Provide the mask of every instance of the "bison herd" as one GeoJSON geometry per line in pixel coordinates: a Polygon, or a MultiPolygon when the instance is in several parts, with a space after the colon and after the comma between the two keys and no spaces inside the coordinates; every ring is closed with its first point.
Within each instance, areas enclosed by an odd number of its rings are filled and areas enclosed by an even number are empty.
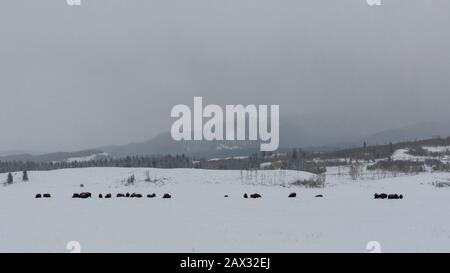
{"type": "Polygon", "coordinates": [[[36,194],[35,198],[51,198],[51,194],[47,193],[43,194],[36,194]]]}
{"type": "MultiPolygon", "coordinates": [[[[257,198],[262,198],[262,195],[257,193],[251,194],[250,195],[246,193],[242,196],[246,199],[248,198],[259,199],[257,198]]],[[[294,192],[293,192],[288,195],[288,198],[296,198],[297,196],[298,195],[294,192]]],[[[316,195],[315,197],[317,198],[318,197],[323,197],[323,195],[316,195]]],[[[227,195],[223,196],[226,197],[230,197],[227,195]]]]}
{"type": "Polygon", "coordinates": [[[403,195],[401,194],[390,194],[382,193],[378,194],[380,193],[375,193],[374,195],[374,199],[403,199],[403,195]]]}
{"type": "MultiPolygon", "coordinates": [[[[403,195],[401,194],[374,193],[374,199],[403,199],[403,195]]],[[[130,193],[117,193],[115,198],[143,198],[143,195],[138,193],[130,193]]],[[[77,198],[84,199],[91,198],[92,194],[89,192],[83,192],[79,193],[74,193],[71,198],[77,198]]],[[[262,198],[262,195],[257,193],[249,194],[246,193],[242,196],[246,199],[248,198],[257,199],[262,198]]],[[[47,193],[42,194],[36,194],[34,198],[51,198],[51,194],[47,193]]],[[[97,198],[104,199],[102,198],[108,199],[112,198],[112,194],[108,193],[104,195],[100,193],[97,198]]],[[[166,193],[161,197],[164,199],[169,199],[173,197],[170,194],[166,193]]],[[[297,193],[293,192],[288,195],[288,198],[297,198],[297,193]]],[[[157,194],[153,193],[151,194],[147,194],[147,198],[155,198],[157,194]]],[[[315,196],[317,198],[323,198],[323,195],[320,194],[315,196]]],[[[225,199],[229,197],[229,195],[224,195],[225,199]]]]}
{"type": "MultiPolygon", "coordinates": [[[[250,194],[250,198],[256,199],[258,198],[262,198],[262,195],[261,195],[257,193],[253,193],[255,194],[250,194]]],[[[248,198],[249,196],[246,192],[244,195],[244,198],[248,198]]]]}
{"type": "MultiPolygon", "coordinates": [[[[117,193],[116,197],[119,198],[142,198],[143,196],[142,194],[136,193],[117,193]]],[[[88,192],[83,192],[79,193],[73,193],[72,198],[78,198],[83,199],[92,198],[92,193],[88,192]]],[[[108,193],[104,195],[101,192],[98,196],[98,198],[103,199],[103,198],[108,199],[112,198],[112,194],[108,193]]],[[[44,194],[37,194],[36,193],[35,198],[50,198],[51,196],[50,194],[46,193],[44,194]]],[[[163,199],[169,199],[173,197],[169,194],[167,193],[162,196],[163,199]]],[[[147,198],[155,198],[157,194],[153,193],[151,194],[147,194],[147,198]]]]}

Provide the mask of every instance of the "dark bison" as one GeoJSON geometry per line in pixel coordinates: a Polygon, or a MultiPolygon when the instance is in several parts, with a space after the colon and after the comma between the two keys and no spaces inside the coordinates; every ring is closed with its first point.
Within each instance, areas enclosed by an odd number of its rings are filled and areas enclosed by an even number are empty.
{"type": "Polygon", "coordinates": [[[156,196],[156,194],[154,193],[150,194],[147,194],[147,198],[155,198],[156,196]]]}
{"type": "Polygon", "coordinates": [[[72,197],[73,198],[80,198],[80,197],[79,193],[74,193],[72,197]]]}
{"type": "Polygon", "coordinates": [[[165,199],[170,199],[172,196],[170,194],[166,193],[167,194],[164,194],[162,198],[165,199]]]}
{"type": "Polygon", "coordinates": [[[111,193],[109,193],[105,195],[105,199],[106,198],[108,199],[112,197],[111,193]]]}
{"type": "Polygon", "coordinates": [[[393,194],[379,193],[381,194],[375,193],[374,196],[375,199],[403,199],[403,195],[401,194],[393,194]]]}
{"type": "Polygon", "coordinates": [[[51,194],[47,193],[46,193],[42,195],[44,196],[42,197],[47,198],[51,198],[51,194]]]}
{"type": "Polygon", "coordinates": [[[246,198],[248,198],[248,194],[246,192],[243,197],[246,198]]]}
{"type": "Polygon", "coordinates": [[[384,193],[380,193],[382,194],[379,194],[379,199],[384,199],[388,198],[388,194],[384,193]]]}
{"type": "Polygon", "coordinates": [[[130,197],[130,193],[127,192],[125,195],[125,197],[130,197]]]}
{"type": "Polygon", "coordinates": [[[224,195],[225,198],[228,198],[230,196],[228,195],[224,195]]]}
{"type": "Polygon", "coordinates": [[[132,198],[142,198],[142,194],[134,193],[133,193],[129,196],[132,198]]]}
{"type": "Polygon", "coordinates": [[[251,194],[250,197],[251,198],[262,198],[262,195],[261,195],[257,193],[253,193],[255,194],[251,194]]]}
{"type": "Polygon", "coordinates": [[[317,198],[323,198],[323,195],[319,194],[319,195],[314,196],[317,198]]]}
{"type": "Polygon", "coordinates": [[[89,192],[83,192],[79,194],[79,198],[85,199],[93,197],[91,196],[93,195],[89,192]]]}
{"type": "Polygon", "coordinates": [[[35,198],[42,198],[42,195],[41,194],[37,194],[36,193],[35,198]]]}
{"type": "Polygon", "coordinates": [[[119,193],[115,196],[118,198],[125,197],[125,195],[121,193],[119,193]]]}
{"type": "Polygon", "coordinates": [[[297,196],[295,192],[291,193],[290,193],[288,197],[289,198],[296,198],[296,196],[297,196]]]}
{"type": "Polygon", "coordinates": [[[380,194],[376,193],[374,195],[374,199],[385,199],[389,196],[387,194],[383,193],[380,194]]]}
{"type": "Polygon", "coordinates": [[[388,199],[403,199],[403,195],[399,194],[401,195],[397,194],[389,194],[388,197],[388,199]]]}
{"type": "Polygon", "coordinates": [[[101,194],[100,193],[98,197],[100,198],[103,198],[103,195],[101,194]]]}
{"type": "Polygon", "coordinates": [[[132,198],[142,198],[142,194],[135,193],[131,194],[130,198],[131,197],[132,198]]]}

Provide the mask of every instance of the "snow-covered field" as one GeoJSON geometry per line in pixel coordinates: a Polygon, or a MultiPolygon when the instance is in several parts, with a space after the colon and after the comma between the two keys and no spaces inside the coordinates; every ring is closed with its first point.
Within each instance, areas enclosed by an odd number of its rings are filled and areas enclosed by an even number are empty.
{"type": "MultiPolygon", "coordinates": [[[[450,188],[436,188],[431,185],[432,181],[450,179],[450,173],[426,173],[413,176],[400,176],[376,180],[368,179],[353,181],[346,175],[338,175],[335,169],[329,169],[326,188],[320,189],[308,189],[286,185],[297,179],[310,177],[311,174],[293,171],[260,171],[253,173],[234,171],[183,169],[86,168],[36,172],[29,172],[30,182],[20,182],[20,173],[15,174],[15,184],[0,187],[0,252],[68,252],[66,246],[69,241],[79,241],[82,252],[328,252],[367,252],[366,245],[371,241],[380,242],[382,252],[450,252],[450,188]],[[157,199],[115,198],[118,192],[157,193],[157,199]],[[373,200],[374,192],[401,193],[406,197],[402,200],[373,200]],[[90,199],[71,199],[72,193],[88,191],[95,195],[90,199]],[[126,186],[121,182],[133,173],[137,179],[134,186],[126,186]],[[243,193],[262,193],[262,199],[243,199],[243,193]],[[51,199],[34,199],[35,193],[52,193],[51,199]],[[113,199],[98,199],[98,193],[114,193],[113,199]],[[147,169],[156,183],[144,181],[147,169]],[[163,193],[172,193],[173,199],[161,199],[163,193]],[[297,199],[286,198],[290,192],[297,192],[297,199]],[[318,194],[322,194],[325,198],[314,198],[318,194]],[[225,193],[231,197],[224,198],[225,193]]],[[[6,174],[0,174],[0,180],[6,180],[6,174]]]]}

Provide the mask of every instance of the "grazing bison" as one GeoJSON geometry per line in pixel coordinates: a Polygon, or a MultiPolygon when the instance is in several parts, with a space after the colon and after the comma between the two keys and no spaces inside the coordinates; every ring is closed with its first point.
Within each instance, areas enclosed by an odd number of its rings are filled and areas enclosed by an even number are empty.
{"type": "Polygon", "coordinates": [[[44,196],[42,197],[47,198],[51,198],[51,194],[47,193],[46,193],[42,195],[44,196]]]}
{"type": "Polygon", "coordinates": [[[156,194],[154,193],[150,194],[147,194],[147,198],[155,198],[156,196],[156,194]]]}
{"type": "Polygon", "coordinates": [[[225,199],[226,198],[230,197],[228,195],[224,195],[225,199]]]}
{"type": "Polygon", "coordinates": [[[251,194],[250,197],[251,198],[261,198],[263,197],[259,194],[257,193],[253,193],[255,194],[251,194]]]}
{"type": "Polygon", "coordinates": [[[119,193],[115,196],[118,198],[125,197],[125,195],[121,193],[119,193]]]}
{"type": "Polygon", "coordinates": [[[125,195],[125,197],[130,197],[130,193],[127,192],[125,195]]]}
{"type": "Polygon", "coordinates": [[[402,195],[394,194],[389,194],[388,197],[388,199],[401,199],[404,197],[402,195]]]}
{"type": "Polygon", "coordinates": [[[290,193],[288,197],[289,198],[296,198],[296,196],[297,196],[295,192],[291,193],[290,193]]]}
{"type": "Polygon", "coordinates": [[[382,199],[386,199],[388,196],[389,195],[385,193],[381,193],[380,195],[379,193],[379,198],[382,199]]]}
{"type": "Polygon", "coordinates": [[[374,196],[375,199],[403,199],[403,195],[401,194],[393,194],[379,193],[381,194],[375,193],[374,196]]]}
{"type": "Polygon", "coordinates": [[[111,193],[109,193],[105,195],[105,199],[106,198],[108,199],[112,197],[111,193]]]}
{"type": "Polygon", "coordinates": [[[99,198],[103,198],[103,195],[101,194],[99,194],[99,198]]]}
{"type": "Polygon", "coordinates": [[[79,194],[79,198],[85,199],[93,197],[91,196],[93,195],[89,192],[83,192],[79,194]]]}
{"type": "Polygon", "coordinates": [[[319,195],[321,194],[314,196],[317,198],[323,198],[323,195],[319,195]]]}
{"type": "Polygon", "coordinates": [[[167,193],[163,195],[163,199],[170,199],[171,197],[171,195],[167,193]]]}
{"type": "Polygon", "coordinates": [[[74,193],[72,197],[73,198],[80,198],[80,195],[78,193],[74,193]]]}
{"type": "Polygon", "coordinates": [[[381,194],[375,193],[374,195],[374,199],[384,199],[388,198],[388,195],[385,193],[379,193],[381,194]]]}
{"type": "Polygon", "coordinates": [[[35,198],[42,198],[42,195],[41,194],[37,194],[36,193],[35,198]]]}

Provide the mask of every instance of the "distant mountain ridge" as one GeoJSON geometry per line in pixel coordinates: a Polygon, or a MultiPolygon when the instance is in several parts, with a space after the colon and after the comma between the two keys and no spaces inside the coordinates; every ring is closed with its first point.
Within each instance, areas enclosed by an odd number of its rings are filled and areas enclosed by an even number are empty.
{"type": "Polygon", "coordinates": [[[87,150],[72,152],[59,152],[44,154],[32,155],[34,154],[22,154],[3,156],[0,157],[0,161],[28,161],[43,162],[64,161],[71,158],[81,158],[103,153],[104,152],[100,150],[93,149],[87,150]]]}
{"type": "MultiPolygon", "coordinates": [[[[331,120],[319,122],[313,119],[308,122],[301,122],[294,119],[281,119],[280,124],[280,151],[287,151],[294,147],[307,149],[328,151],[361,146],[364,141],[369,145],[383,144],[391,142],[395,142],[424,139],[438,136],[443,137],[450,136],[450,121],[440,122],[421,122],[403,127],[385,130],[365,136],[349,130],[351,124],[341,125],[336,123],[331,120]]],[[[81,158],[103,153],[113,157],[122,157],[140,155],[151,155],[184,154],[199,157],[211,158],[249,155],[259,150],[260,143],[256,141],[174,141],[169,132],[165,132],[148,141],[119,145],[113,145],[75,152],[60,152],[36,155],[30,154],[21,154],[0,156],[1,161],[62,161],[72,158],[81,158]]]]}

